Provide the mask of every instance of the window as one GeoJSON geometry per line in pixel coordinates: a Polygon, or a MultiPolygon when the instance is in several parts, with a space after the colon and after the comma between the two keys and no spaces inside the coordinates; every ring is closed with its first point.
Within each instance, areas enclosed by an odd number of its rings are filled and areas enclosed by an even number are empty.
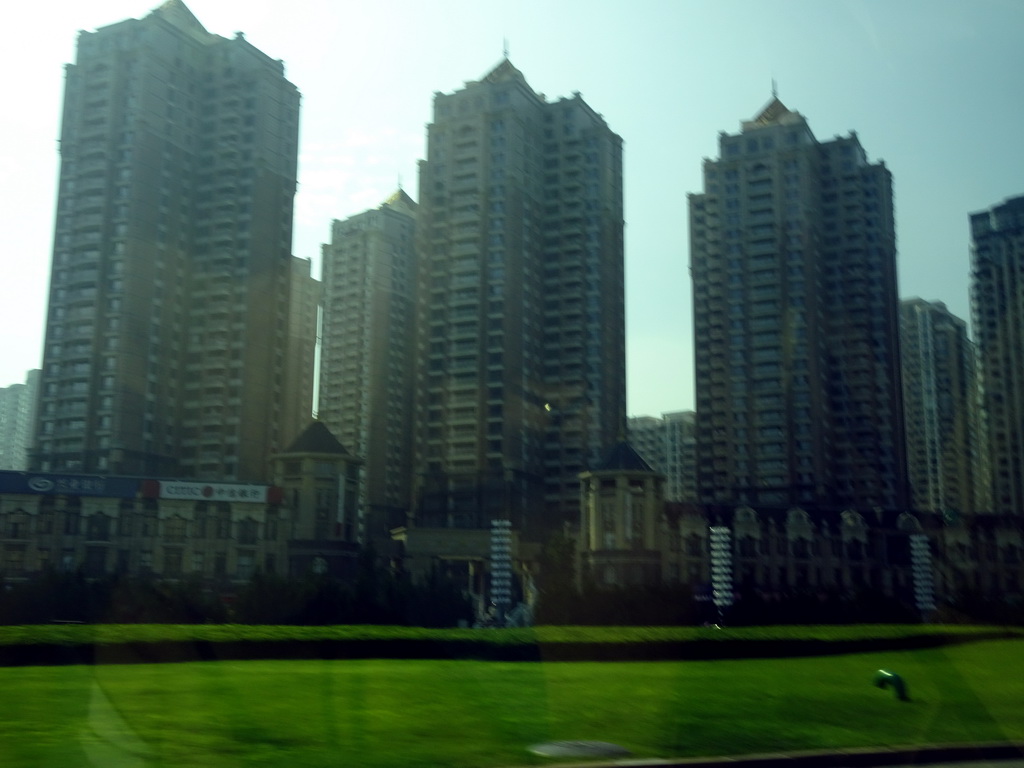
{"type": "Polygon", "coordinates": [[[164,553],[163,575],[172,577],[181,575],[182,571],[182,550],[175,547],[173,548],[165,548],[164,553]]]}
{"type": "Polygon", "coordinates": [[[230,510],[218,510],[216,520],[216,537],[222,539],[230,538],[231,534],[231,515],[230,510]]]}
{"type": "Polygon", "coordinates": [[[250,518],[239,522],[238,537],[239,544],[255,544],[258,537],[258,521],[250,518]]]}
{"type": "Polygon", "coordinates": [[[167,541],[180,542],[184,540],[186,535],[186,520],[178,515],[165,521],[164,526],[164,534],[167,541]]]}
{"type": "Polygon", "coordinates": [[[253,571],[254,556],[252,552],[239,552],[237,560],[237,577],[240,579],[247,579],[251,578],[253,571]]]}
{"type": "Polygon", "coordinates": [[[87,539],[91,541],[108,541],[110,538],[110,528],[111,518],[102,513],[97,513],[92,515],[87,518],[86,528],[87,532],[87,539]]]}

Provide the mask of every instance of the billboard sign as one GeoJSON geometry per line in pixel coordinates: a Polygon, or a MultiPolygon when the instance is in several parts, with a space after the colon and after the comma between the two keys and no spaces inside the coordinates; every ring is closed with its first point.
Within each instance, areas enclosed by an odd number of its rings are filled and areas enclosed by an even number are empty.
{"type": "Polygon", "coordinates": [[[268,503],[268,486],[260,485],[213,483],[179,481],[158,481],[159,489],[158,496],[162,499],[170,499],[204,501],[217,501],[251,503],[268,503]]]}
{"type": "Polygon", "coordinates": [[[92,497],[135,498],[138,494],[141,485],[139,480],[134,478],[109,477],[89,475],[70,475],[30,472],[0,471],[0,493],[54,495],[88,496],[92,497]]]}

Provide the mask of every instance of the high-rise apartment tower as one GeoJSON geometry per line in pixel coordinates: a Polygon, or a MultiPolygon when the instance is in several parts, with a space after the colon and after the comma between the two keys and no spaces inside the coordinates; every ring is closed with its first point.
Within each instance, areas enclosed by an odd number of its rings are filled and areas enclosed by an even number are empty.
{"type": "Polygon", "coordinates": [[[247,42],[241,32],[230,40],[208,32],[180,0],[169,0],[142,19],[131,19],[79,35],[76,63],[67,67],[60,145],[61,163],[35,463],[40,470],[196,476],[229,480],[259,480],[267,476],[269,453],[288,444],[301,425],[289,424],[285,373],[291,263],[292,205],[296,182],[299,93],[285,78],[282,65],[247,42]]]}
{"type": "Polygon", "coordinates": [[[972,272],[971,277],[972,318],[982,377],[984,411],[987,418],[989,458],[991,467],[993,512],[1024,515],[1024,278],[1024,196],[1006,200],[990,209],[970,215],[972,272]]]}
{"type": "Polygon", "coordinates": [[[416,279],[415,238],[415,202],[401,189],[377,208],[333,223],[331,243],[323,246],[324,291],[318,416],[347,448],[364,459],[363,505],[370,537],[383,537],[389,527],[404,524],[409,507],[412,406],[414,370],[414,298],[416,279]]]}
{"type": "Polygon", "coordinates": [[[704,192],[690,196],[691,267],[694,296],[698,479],[701,502],[834,509],[902,508],[906,504],[905,457],[898,342],[899,322],[891,175],[882,163],[870,163],[855,133],[819,143],[804,118],[775,98],[737,134],[720,134],[720,157],[704,162],[704,192]]]}
{"type": "Polygon", "coordinates": [[[968,337],[966,322],[950,312],[943,303],[913,298],[901,302],[901,348],[908,468],[912,508],[917,510],[941,513],[949,517],[987,510],[987,482],[981,436],[980,405],[974,346],[968,337]]]}
{"type": "Polygon", "coordinates": [[[579,473],[598,461],[605,449],[625,434],[622,140],[578,94],[551,103],[533,90],[507,58],[483,78],[451,94],[435,94],[433,122],[428,126],[427,159],[421,164],[417,239],[420,252],[414,473],[416,524],[473,527],[506,516],[531,531],[579,518],[579,473]]]}

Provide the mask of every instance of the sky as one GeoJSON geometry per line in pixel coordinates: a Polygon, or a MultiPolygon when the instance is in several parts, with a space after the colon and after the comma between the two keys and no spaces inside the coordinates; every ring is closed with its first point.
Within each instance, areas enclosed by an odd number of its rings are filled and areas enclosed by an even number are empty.
{"type": "MultiPolygon", "coordinates": [[[[534,89],[553,100],[579,92],[624,140],[628,413],[647,416],[694,407],[691,285],[688,270],[687,193],[701,191],[701,158],[716,157],[719,132],[736,133],[770,98],[773,78],[785,106],[804,115],[819,141],[856,131],[871,161],[885,161],[894,179],[901,296],[941,300],[958,316],[969,318],[969,214],[1024,193],[1024,3],[1019,0],[563,0],[453,0],[340,3],[335,0],[295,0],[287,4],[258,0],[185,0],[208,31],[229,37],[242,30],[250,43],[285,63],[286,75],[303,93],[293,254],[319,262],[320,244],[329,238],[330,223],[378,205],[400,184],[415,198],[434,92],[451,92],[483,76],[502,59],[503,47],[534,89]]],[[[49,0],[6,8],[8,35],[0,54],[6,101],[0,126],[0,386],[23,381],[27,370],[40,365],[52,243],[64,64],[74,61],[77,33],[149,13],[158,0],[49,0]]]]}

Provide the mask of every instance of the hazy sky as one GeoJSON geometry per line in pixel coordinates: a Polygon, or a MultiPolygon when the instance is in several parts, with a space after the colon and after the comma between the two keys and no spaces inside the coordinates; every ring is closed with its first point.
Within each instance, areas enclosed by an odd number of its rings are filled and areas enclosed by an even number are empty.
{"type": "MultiPolygon", "coordinates": [[[[632,416],[693,408],[691,289],[688,271],[687,193],[701,190],[701,158],[716,155],[719,131],[735,132],[767,102],[774,77],[783,103],[805,115],[819,140],[856,130],[871,160],[884,160],[894,175],[901,295],[944,301],[954,313],[968,317],[968,214],[1024,192],[1024,3],[1020,0],[748,0],[510,1],[454,0],[341,3],[334,0],[296,0],[285,4],[253,0],[192,0],[188,6],[209,31],[230,37],[238,30],[265,53],[285,61],[287,76],[303,93],[294,254],[316,261],[331,222],[377,205],[401,182],[418,199],[417,173],[434,91],[452,91],[482,76],[499,61],[507,38],[512,60],[535,89],[553,99],[578,91],[625,141],[628,410],[632,416]]],[[[50,259],[64,62],[73,62],[77,32],[148,14],[156,0],[51,0],[5,8],[8,32],[0,57],[6,101],[0,128],[0,226],[3,291],[0,306],[0,386],[22,381],[27,368],[39,367],[50,259]]]]}

